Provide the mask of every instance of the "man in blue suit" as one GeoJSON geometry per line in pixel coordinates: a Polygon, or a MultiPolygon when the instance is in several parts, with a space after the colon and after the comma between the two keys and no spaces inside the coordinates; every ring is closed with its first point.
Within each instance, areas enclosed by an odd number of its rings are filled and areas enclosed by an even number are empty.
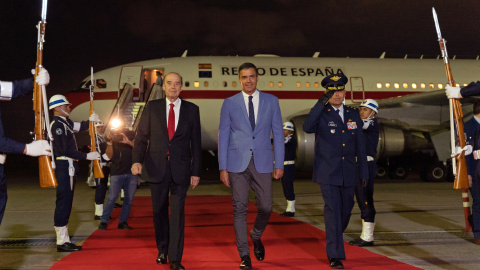
{"type": "Polygon", "coordinates": [[[246,217],[248,209],[250,187],[254,190],[258,212],[253,228],[250,232],[250,236],[254,245],[254,256],[261,262],[265,256],[265,251],[261,237],[267,225],[273,207],[272,182],[272,172],[275,179],[281,178],[283,174],[284,152],[284,140],[282,119],[278,99],[274,96],[257,90],[258,74],[256,66],[251,63],[244,63],[239,68],[239,80],[242,87],[242,92],[226,99],[223,104],[220,117],[218,155],[220,179],[227,187],[231,187],[234,212],[234,226],[238,251],[241,258],[240,269],[252,269],[248,242],[246,217]],[[275,164],[273,163],[270,133],[273,133],[273,140],[275,164]]]}
{"type": "Polygon", "coordinates": [[[343,233],[348,225],[354,203],[354,194],[357,181],[361,180],[363,185],[366,186],[368,177],[367,158],[366,154],[365,141],[362,129],[363,123],[358,112],[352,108],[343,105],[346,92],[345,85],[348,81],[347,77],[342,74],[333,74],[323,79],[321,84],[328,90],[314,106],[306,117],[303,128],[306,133],[315,133],[315,138],[313,182],[320,184],[324,203],[324,215],[326,231],[326,249],[331,269],[344,269],[341,260],[345,260],[345,254],[343,240],[343,233]]]}

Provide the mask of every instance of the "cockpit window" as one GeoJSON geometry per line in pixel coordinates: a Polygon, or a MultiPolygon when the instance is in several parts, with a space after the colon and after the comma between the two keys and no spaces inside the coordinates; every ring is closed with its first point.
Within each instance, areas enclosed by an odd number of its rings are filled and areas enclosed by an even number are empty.
{"type": "MultiPolygon", "coordinates": [[[[105,88],[107,88],[107,84],[105,80],[103,79],[97,79],[96,82],[96,88],[100,89],[105,88]]],[[[85,81],[82,82],[79,88],[84,88],[88,89],[90,87],[91,81],[89,80],[85,82],[85,81]]]]}

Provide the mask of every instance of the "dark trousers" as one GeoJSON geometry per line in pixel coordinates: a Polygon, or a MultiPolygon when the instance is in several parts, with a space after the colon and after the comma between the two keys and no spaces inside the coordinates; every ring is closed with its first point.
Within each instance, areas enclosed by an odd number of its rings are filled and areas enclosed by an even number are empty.
{"type": "MultiPolygon", "coordinates": [[[[476,172],[474,177],[472,177],[472,185],[470,188],[470,193],[472,197],[472,210],[473,228],[474,238],[478,239],[479,237],[480,239],[480,173],[476,172]]],[[[479,166],[480,166],[477,160],[475,160],[475,162],[476,168],[480,168],[479,166]]]]}
{"type": "Polygon", "coordinates": [[[368,167],[369,177],[367,187],[363,189],[362,185],[361,180],[358,180],[355,192],[355,196],[359,207],[361,211],[361,218],[366,222],[371,222],[371,223],[375,222],[375,218],[376,212],[374,205],[373,195],[374,193],[374,185],[376,174],[377,167],[375,161],[368,161],[368,167]]]}
{"type": "MultiPolygon", "coordinates": [[[[69,164],[67,160],[56,160],[56,165],[55,174],[57,181],[58,185],[56,188],[56,205],[54,215],[54,226],[59,227],[67,226],[72,209],[74,189],[76,180],[76,174],[73,178],[73,183],[71,188],[69,169],[69,164]]],[[[79,171],[78,170],[78,163],[74,161],[75,172],[79,171]]]]}
{"type": "Polygon", "coordinates": [[[250,254],[248,243],[247,226],[247,215],[249,200],[249,194],[250,186],[254,191],[258,212],[251,234],[252,240],[258,240],[262,235],[266,227],[273,208],[272,182],[271,173],[259,173],[254,167],[253,156],[246,170],[241,173],[229,173],[229,178],[231,186],[234,215],[234,225],[237,247],[240,257],[242,257],[250,254]]]}
{"type": "Polygon", "coordinates": [[[7,193],[7,186],[6,179],[4,175],[4,165],[2,164],[0,164],[0,225],[1,225],[5,211],[6,207],[7,199],[8,198],[7,193]]]}
{"type": "Polygon", "coordinates": [[[326,232],[326,250],[328,258],[345,259],[345,254],[343,242],[343,231],[347,228],[353,207],[354,203],[354,197],[355,187],[346,187],[324,184],[320,184],[321,190],[325,205],[324,206],[324,216],[326,232]]]}
{"type": "Polygon", "coordinates": [[[156,242],[158,251],[162,253],[167,253],[170,262],[181,262],[183,253],[184,243],[185,211],[185,201],[189,185],[181,185],[174,183],[171,173],[170,162],[168,162],[165,177],[161,183],[149,183],[151,190],[152,203],[156,242]],[[169,189],[170,191],[170,220],[169,217],[169,189]]]}
{"type": "Polygon", "coordinates": [[[95,203],[98,205],[104,204],[105,198],[106,196],[108,179],[110,172],[110,167],[108,166],[103,166],[102,169],[104,176],[104,178],[95,178],[96,183],[95,196],[95,203]]]}
{"type": "Polygon", "coordinates": [[[284,173],[282,178],[281,179],[283,190],[284,195],[287,201],[294,201],[295,199],[294,188],[293,181],[294,183],[295,173],[295,166],[296,165],[293,164],[289,165],[285,165],[284,168],[284,173]]]}

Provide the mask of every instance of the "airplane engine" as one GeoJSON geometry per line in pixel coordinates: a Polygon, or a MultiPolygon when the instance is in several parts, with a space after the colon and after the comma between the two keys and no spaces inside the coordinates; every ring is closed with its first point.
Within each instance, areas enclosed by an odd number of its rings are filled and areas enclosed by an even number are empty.
{"type": "MultiPolygon", "coordinates": [[[[380,120],[380,128],[379,143],[377,149],[377,153],[376,160],[383,160],[395,157],[397,157],[402,160],[406,156],[418,153],[418,151],[432,150],[433,148],[428,139],[421,134],[416,134],[396,128],[382,125],[380,120]]],[[[294,117],[290,121],[295,125],[295,134],[297,141],[296,166],[297,169],[303,171],[311,171],[313,167],[314,148],[315,140],[315,135],[305,133],[302,128],[306,117],[306,115],[299,115],[294,117]]]]}

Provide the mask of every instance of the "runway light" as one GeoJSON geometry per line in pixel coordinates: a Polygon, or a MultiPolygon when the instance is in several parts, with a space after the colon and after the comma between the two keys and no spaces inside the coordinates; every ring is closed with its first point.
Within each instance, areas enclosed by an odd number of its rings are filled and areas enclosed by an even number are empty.
{"type": "Polygon", "coordinates": [[[115,118],[111,120],[110,124],[112,128],[117,129],[122,125],[122,121],[118,118],[115,118]]]}

